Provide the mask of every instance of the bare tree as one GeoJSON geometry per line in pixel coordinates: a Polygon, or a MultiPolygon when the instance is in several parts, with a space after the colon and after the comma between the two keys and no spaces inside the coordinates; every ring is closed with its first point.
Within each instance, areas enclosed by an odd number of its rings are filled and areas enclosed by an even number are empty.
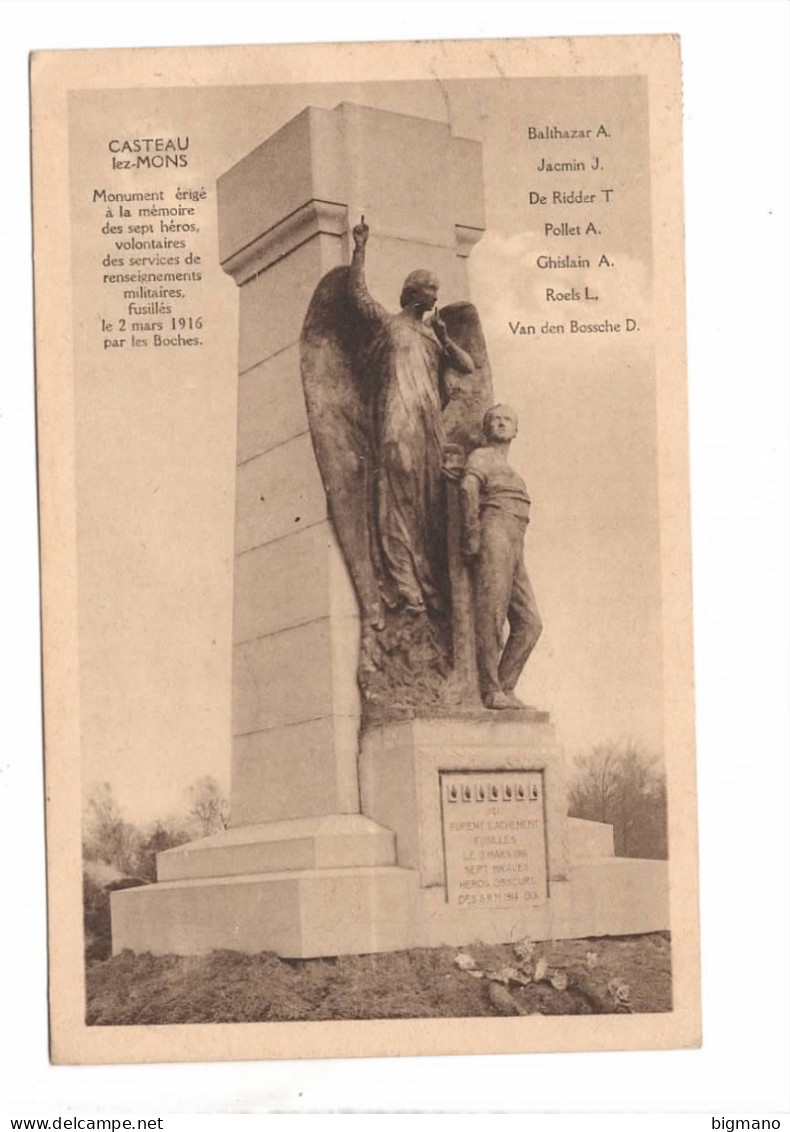
{"type": "Polygon", "coordinates": [[[570,784],[568,795],[570,816],[612,824],[614,828],[614,842],[616,855],[646,858],[665,859],[667,855],[666,782],[658,758],[642,751],[633,743],[621,744],[610,742],[595,747],[590,754],[575,759],[575,775],[570,784]]]}
{"type": "Polygon", "coordinates": [[[87,857],[113,865],[125,875],[133,875],[139,839],[138,831],[130,824],[124,821],[109,783],[105,781],[94,788],[87,801],[85,812],[85,853],[87,857]]]}
{"type": "Polygon", "coordinates": [[[188,790],[189,806],[189,815],[197,821],[202,837],[229,828],[229,805],[216,780],[211,776],[204,776],[193,783],[188,790]]]}

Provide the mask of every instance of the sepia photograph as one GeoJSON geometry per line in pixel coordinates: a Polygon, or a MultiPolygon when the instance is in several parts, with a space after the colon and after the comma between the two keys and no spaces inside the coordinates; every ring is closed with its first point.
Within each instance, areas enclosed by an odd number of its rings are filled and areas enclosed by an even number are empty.
{"type": "Polygon", "coordinates": [[[4,380],[0,388],[0,459],[4,488],[2,811],[5,997],[0,1105],[13,1127],[165,1127],[291,1113],[526,1113],[560,1126],[673,1123],[690,1128],[778,1127],[787,1111],[787,337],[787,9],[775,3],[508,4],[48,3],[4,5],[4,380]]]}
{"type": "Polygon", "coordinates": [[[692,628],[684,310],[680,47],[672,35],[597,39],[44,53],[31,60],[49,890],[52,1057],[57,1063],[413,1053],[694,1047],[700,1040],[692,628]]]}

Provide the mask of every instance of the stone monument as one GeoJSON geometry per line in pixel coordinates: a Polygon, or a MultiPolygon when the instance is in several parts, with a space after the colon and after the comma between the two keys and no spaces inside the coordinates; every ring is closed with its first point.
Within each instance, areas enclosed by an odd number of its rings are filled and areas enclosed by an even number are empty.
{"type": "Polygon", "coordinates": [[[480,576],[469,565],[467,472],[483,442],[482,419],[495,400],[483,329],[469,300],[466,261],[484,231],[481,145],[436,122],[345,103],[332,110],[308,107],[219,179],[220,262],[239,287],[240,306],[234,629],[231,829],[158,855],[158,883],[112,894],[113,948],[184,954],[224,948],[302,957],[383,951],[419,946],[644,932],[668,927],[666,862],[615,859],[610,827],[567,819],[562,755],[547,713],[480,697],[480,576]],[[432,315],[439,287],[452,301],[432,315]]]}

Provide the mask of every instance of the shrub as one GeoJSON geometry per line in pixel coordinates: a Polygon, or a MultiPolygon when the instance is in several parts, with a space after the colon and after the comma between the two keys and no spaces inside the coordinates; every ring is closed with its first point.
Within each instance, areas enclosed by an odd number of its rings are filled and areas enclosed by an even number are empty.
{"type": "Polygon", "coordinates": [[[106,885],[97,884],[87,873],[83,873],[83,912],[85,959],[87,963],[105,960],[110,957],[112,950],[110,904],[110,892],[138,886],[146,882],[138,878],[123,878],[106,885]]]}

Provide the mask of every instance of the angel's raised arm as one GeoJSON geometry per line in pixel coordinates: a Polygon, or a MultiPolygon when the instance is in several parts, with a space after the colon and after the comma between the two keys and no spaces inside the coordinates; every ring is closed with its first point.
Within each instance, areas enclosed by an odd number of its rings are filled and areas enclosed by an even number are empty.
{"type": "Polygon", "coordinates": [[[365,322],[373,326],[382,324],[388,317],[386,310],[368,293],[365,277],[365,251],[370,229],[365,223],[363,215],[360,223],[353,228],[354,249],[349,272],[349,289],[350,297],[358,312],[365,322]]]}

